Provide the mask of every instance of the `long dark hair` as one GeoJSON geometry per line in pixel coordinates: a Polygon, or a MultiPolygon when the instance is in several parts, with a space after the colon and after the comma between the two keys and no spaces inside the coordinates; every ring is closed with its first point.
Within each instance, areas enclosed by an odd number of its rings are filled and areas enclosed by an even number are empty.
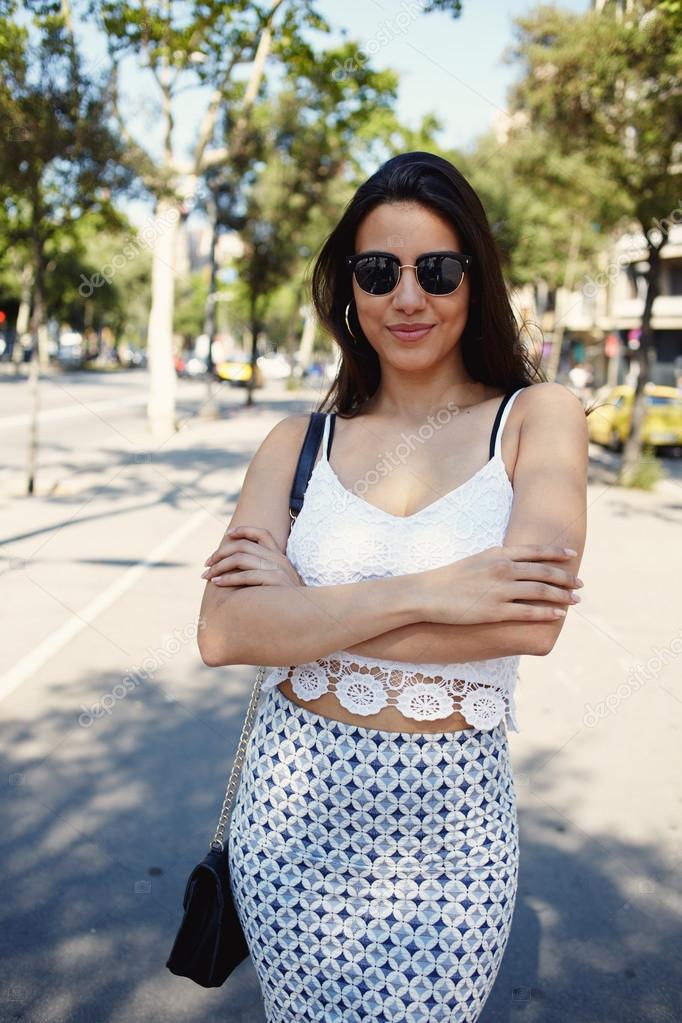
{"type": "Polygon", "coordinates": [[[537,363],[533,363],[522,342],[503,276],[499,250],[482,204],[474,189],[452,163],[437,155],[419,151],[399,155],[386,161],[356,192],[318,254],[312,273],[312,300],[319,320],[342,350],[338,374],[317,410],[334,411],[351,418],[378,389],[381,374],[379,360],[361,328],[352,302],[349,321],[357,343],[350,337],[345,321],[345,308],[353,298],[352,274],[344,259],[355,252],[355,235],[363,219],[380,203],[416,201],[450,223],[458,233],[464,250],[473,257],[470,272],[471,297],[467,321],[460,342],[464,365],[472,379],[507,392],[547,379],[537,363]]]}

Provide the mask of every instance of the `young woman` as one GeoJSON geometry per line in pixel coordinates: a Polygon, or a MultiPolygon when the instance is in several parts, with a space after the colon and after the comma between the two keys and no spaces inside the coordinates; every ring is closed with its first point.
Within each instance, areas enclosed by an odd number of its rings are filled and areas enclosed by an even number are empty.
{"type": "Polygon", "coordinates": [[[478,1019],[496,977],[507,942],[517,891],[518,854],[517,808],[506,729],[519,731],[513,695],[520,654],[549,654],[581,582],[576,576],[585,542],[587,435],[584,408],[566,388],[543,380],[526,357],[503,280],[497,247],[477,194],[452,164],[432,154],[416,152],[392,158],[360,187],[316,259],[311,287],[318,317],[342,351],[338,377],[324,401],[325,430],[301,510],[292,525],[288,499],[309,416],[289,415],[268,434],[249,466],[230,527],[207,562],[200,649],[206,664],[274,665],[266,677],[233,811],[229,840],[234,896],[263,993],[267,1023],[471,1022],[478,1019]]]}

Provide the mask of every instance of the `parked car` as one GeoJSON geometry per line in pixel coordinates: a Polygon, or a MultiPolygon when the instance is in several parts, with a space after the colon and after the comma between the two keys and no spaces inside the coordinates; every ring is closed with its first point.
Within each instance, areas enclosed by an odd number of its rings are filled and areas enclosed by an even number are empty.
{"type": "Polygon", "coordinates": [[[86,356],[82,333],[75,331],[63,331],[59,336],[58,345],[55,357],[59,365],[64,368],[71,369],[82,367],[86,356]]]}
{"type": "Polygon", "coordinates": [[[291,366],[289,361],[283,353],[276,352],[258,357],[257,364],[265,379],[270,380],[283,380],[288,379],[291,375],[291,366]]]}
{"type": "Polygon", "coordinates": [[[147,353],[146,349],[128,345],[125,355],[125,357],[128,368],[146,368],[148,363],[147,353]]]}
{"type": "Polygon", "coordinates": [[[312,386],[320,385],[324,379],[325,373],[325,368],[322,362],[316,361],[309,364],[303,371],[303,377],[306,382],[312,386]]]}
{"type": "MultiPolygon", "coordinates": [[[[247,386],[251,378],[252,371],[250,361],[240,353],[235,353],[231,356],[218,362],[215,367],[215,373],[218,379],[227,381],[234,386],[247,386]]],[[[254,387],[263,387],[264,378],[262,370],[257,362],[254,383],[254,387]]]]}
{"type": "Polygon", "coordinates": [[[207,360],[199,356],[194,353],[190,353],[185,365],[185,376],[194,378],[204,376],[207,374],[208,370],[207,360]]]}
{"type": "MultiPolygon", "coordinates": [[[[665,450],[679,454],[682,447],[682,392],[680,388],[646,383],[644,387],[646,412],[643,427],[643,443],[650,445],[657,450],[665,450]]],[[[624,384],[608,390],[605,397],[598,396],[599,406],[587,418],[589,439],[595,443],[620,451],[631,432],[631,424],[634,390],[633,386],[624,384]]]]}
{"type": "Polygon", "coordinates": [[[194,378],[204,376],[208,371],[206,355],[198,354],[196,348],[191,349],[184,349],[174,354],[174,364],[177,376],[184,378],[194,378]]]}

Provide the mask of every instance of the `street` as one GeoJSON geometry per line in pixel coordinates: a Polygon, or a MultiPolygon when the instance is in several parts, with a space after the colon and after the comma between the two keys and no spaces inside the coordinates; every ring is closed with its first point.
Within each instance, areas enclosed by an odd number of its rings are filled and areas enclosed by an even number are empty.
{"type": "MultiPolygon", "coordinates": [[[[36,497],[23,495],[27,440],[27,384],[23,378],[0,377],[3,640],[1,656],[0,713],[6,787],[1,835],[4,880],[0,1020],[39,1023],[264,1023],[252,962],[243,963],[221,989],[206,991],[170,974],[164,965],[179,923],[186,876],[209,846],[256,670],[251,666],[205,667],[195,644],[204,559],[218,542],[233,509],[248,462],[266,432],[288,413],[312,410],[325,390],[288,392],[277,384],[255,392],[255,406],[245,409],[242,389],[219,388],[222,419],[211,421],[195,416],[207,394],[204,382],[178,381],[180,431],[150,443],[145,421],[146,371],[55,375],[41,380],[41,418],[36,497]]],[[[519,801],[521,849],[520,885],[509,947],[480,1023],[500,1023],[523,1017],[525,1023],[678,1023],[682,1016],[682,864],[679,778],[682,733],[680,581],[682,577],[682,474],[679,460],[663,460],[669,476],[650,494],[611,486],[617,457],[594,447],[590,473],[587,544],[579,575],[586,582],[550,655],[522,658],[517,700],[521,733],[509,733],[519,801]]]]}

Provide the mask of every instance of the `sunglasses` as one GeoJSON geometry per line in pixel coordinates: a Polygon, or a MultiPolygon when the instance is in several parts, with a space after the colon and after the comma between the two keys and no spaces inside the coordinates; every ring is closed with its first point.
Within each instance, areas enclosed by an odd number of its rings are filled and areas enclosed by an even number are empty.
{"type": "Polygon", "coordinates": [[[378,251],[362,253],[346,257],[347,263],[354,273],[356,282],[363,292],[373,295],[388,295],[398,286],[403,268],[415,268],[417,282],[422,291],[433,296],[442,296],[454,293],[461,283],[466,269],[471,265],[472,257],[458,252],[428,252],[418,256],[416,264],[400,264],[398,257],[392,254],[378,251]]]}

